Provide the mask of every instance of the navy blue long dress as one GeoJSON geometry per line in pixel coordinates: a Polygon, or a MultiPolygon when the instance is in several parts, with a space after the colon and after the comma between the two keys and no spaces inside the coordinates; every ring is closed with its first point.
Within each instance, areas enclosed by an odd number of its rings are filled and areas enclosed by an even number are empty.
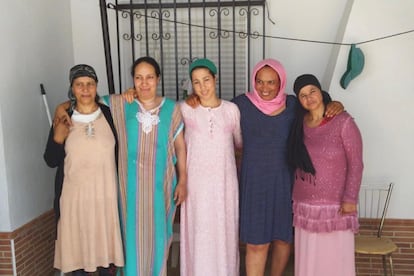
{"type": "Polygon", "coordinates": [[[292,242],[293,231],[292,222],[292,196],[293,174],[287,164],[287,143],[289,134],[295,115],[297,101],[294,96],[288,94],[286,102],[286,109],[281,113],[275,116],[269,116],[263,113],[243,94],[232,100],[239,106],[241,117],[241,126],[243,142],[243,149],[240,182],[240,237],[241,241],[252,244],[263,244],[278,240],[292,242]]]}

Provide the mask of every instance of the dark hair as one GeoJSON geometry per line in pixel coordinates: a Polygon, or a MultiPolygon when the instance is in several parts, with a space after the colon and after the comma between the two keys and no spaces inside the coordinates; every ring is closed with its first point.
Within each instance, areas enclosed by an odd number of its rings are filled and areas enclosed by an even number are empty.
{"type": "MultiPolygon", "coordinates": [[[[297,102],[296,113],[295,119],[291,129],[288,141],[288,161],[290,165],[293,169],[299,168],[305,172],[315,175],[316,171],[314,167],[304,142],[303,123],[304,117],[307,112],[302,106],[299,102],[297,102]]],[[[325,91],[321,90],[323,101],[325,106],[332,101],[330,95],[325,91]]]]}
{"type": "Polygon", "coordinates": [[[132,77],[134,77],[135,71],[135,69],[139,64],[144,62],[150,64],[154,69],[157,77],[159,77],[161,72],[160,67],[156,60],[153,58],[148,56],[144,56],[137,59],[133,64],[131,68],[131,73],[132,77]]]}

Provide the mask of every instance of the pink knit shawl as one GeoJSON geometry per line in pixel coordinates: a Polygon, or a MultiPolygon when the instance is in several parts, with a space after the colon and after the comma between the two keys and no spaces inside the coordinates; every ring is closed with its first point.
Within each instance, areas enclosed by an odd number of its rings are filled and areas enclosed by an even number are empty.
{"type": "Polygon", "coordinates": [[[259,110],[265,114],[269,115],[276,111],[285,106],[286,102],[286,95],[285,91],[286,85],[286,73],[284,68],[281,63],[274,59],[264,59],[256,64],[253,70],[252,79],[253,92],[247,92],[246,95],[250,100],[259,110]],[[257,72],[265,66],[269,66],[276,71],[279,76],[280,80],[280,89],[277,95],[273,100],[267,101],[263,100],[255,89],[256,77],[257,72]]]}

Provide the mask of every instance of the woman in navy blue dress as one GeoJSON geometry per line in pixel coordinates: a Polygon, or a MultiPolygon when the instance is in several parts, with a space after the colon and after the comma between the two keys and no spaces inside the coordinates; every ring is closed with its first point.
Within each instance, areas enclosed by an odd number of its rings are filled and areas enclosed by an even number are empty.
{"type": "MultiPolygon", "coordinates": [[[[253,70],[252,81],[254,88],[252,92],[248,92],[237,97],[233,100],[240,109],[243,146],[240,180],[240,240],[246,244],[246,275],[263,275],[269,248],[272,247],[271,276],[282,276],[290,256],[290,250],[293,237],[292,218],[292,200],[291,196],[293,180],[293,174],[288,164],[287,157],[287,146],[290,130],[294,119],[297,101],[294,96],[285,94],[286,80],[286,74],[282,64],[273,59],[265,59],[256,64],[253,70]]],[[[340,112],[344,109],[341,104],[334,103],[326,112],[327,116],[340,112]]]]}

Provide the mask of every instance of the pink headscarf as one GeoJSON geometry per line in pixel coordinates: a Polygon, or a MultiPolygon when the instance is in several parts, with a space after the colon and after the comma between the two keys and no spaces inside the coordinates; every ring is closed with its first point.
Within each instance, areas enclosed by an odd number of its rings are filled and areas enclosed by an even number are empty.
{"type": "Polygon", "coordinates": [[[253,70],[252,78],[253,92],[247,92],[246,95],[250,100],[259,110],[268,115],[281,108],[286,105],[286,95],[285,91],[286,83],[286,73],[284,68],[281,63],[274,59],[264,59],[256,64],[253,70]],[[256,77],[257,72],[265,66],[269,66],[276,71],[279,77],[280,81],[280,87],[279,91],[277,95],[274,99],[267,101],[263,100],[255,89],[256,77]]]}

